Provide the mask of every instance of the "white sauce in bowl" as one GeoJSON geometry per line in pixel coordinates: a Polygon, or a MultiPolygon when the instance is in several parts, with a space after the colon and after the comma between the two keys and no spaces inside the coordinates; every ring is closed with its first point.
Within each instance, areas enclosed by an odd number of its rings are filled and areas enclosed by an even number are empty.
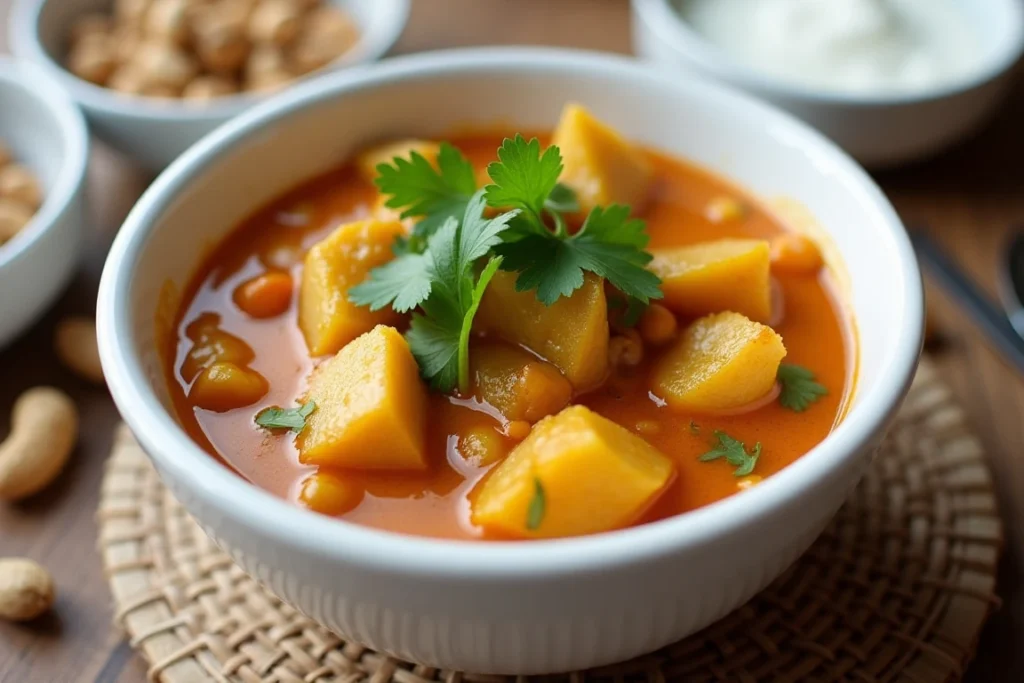
{"type": "Polygon", "coordinates": [[[960,81],[980,66],[981,44],[974,28],[952,0],[681,0],[678,5],[682,16],[695,31],[746,66],[794,84],[840,92],[866,94],[913,93],[960,81]]]}

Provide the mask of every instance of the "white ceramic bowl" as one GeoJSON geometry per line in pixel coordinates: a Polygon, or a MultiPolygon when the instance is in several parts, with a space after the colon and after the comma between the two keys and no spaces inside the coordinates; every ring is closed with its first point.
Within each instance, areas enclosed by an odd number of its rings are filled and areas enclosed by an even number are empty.
{"type": "MultiPolygon", "coordinates": [[[[38,65],[61,83],[83,109],[94,132],[106,142],[150,169],[161,170],[193,143],[225,121],[271,95],[240,95],[221,98],[209,103],[192,103],[151,98],[128,97],[77,78],[62,66],[69,30],[76,19],[86,13],[104,10],[112,5],[112,0],[15,0],[9,19],[9,42],[15,55],[38,65]]],[[[358,44],[327,69],[335,69],[378,60],[388,52],[402,33],[408,16],[410,0],[326,0],[348,11],[359,26],[361,39],[358,44]]]]}
{"type": "Polygon", "coordinates": [[[34,172],[44,191],[44,202],[29,224],[0,248],[0,349],[42,314],[66,285],[78,261],[84,212],[83,188],[88,156],[88,138],[84,120],[80,112],[53,81],[33,66],[0,57],[0,139],[11,148],[17,161],[25,164],[34,172]]]}
{"type": "Polygon", "coordinates": [[[738,63],[694,31],[674,8],[680,0],[632,0],[633,47],[637,54],[680,75],[693,74],[713,78],[745,90],[791,112],[826,134],[865,165],[890,166],[929,156],[969,136],[986,121],[1002,100],[1012,80],[1013,68],[1024,50],[1024,5],[1018,0],[954,0],[984,38],[982,64],[973,76],[949,86],[903,96],[880,96],[839,94],[788,84],[738,63]]]}
{"type": "Polygon", "coordinates": [[[294,90],[222,126],[183,155],[152,184],[128,217],[112,248],[101,282],[98,318],[99,340],[105,375],[118,407],[176,496],[233,558],[274,592],[332,630],[370,646],[413,661],[473,672],[532,673],[576,669],[629,658],[681,638],[731,611],[772,580],[813,541],[856,483],[915,372],[922,332],[922,290],[915,257],[897,215],[867,175],[841,151],[805,125],[748,97],[711,85],[674,79],[624,58],[544,49],[478,49],[399,58],[359,72],[339,73],[294,90]],[[858,390],[849,416],[820,446],[759,487],[694,512],[637,528],[583,538],[519,543],[441,541],[378,531],[310,513],[262,491],[230,472],[192,442],[171,414],[153,311],[168,309],[210,247],[265,201],[337,165],[367,142],[399,136],[438,136],[464,125],[515,124],[527,130],[552,128],[565,101],[579,101],[630,137],[710,168],[765,196],[789,196],[805,204],[827,230],[845,257],[852,279],[850,303],[859,321],[860,352],[858,390]]]}

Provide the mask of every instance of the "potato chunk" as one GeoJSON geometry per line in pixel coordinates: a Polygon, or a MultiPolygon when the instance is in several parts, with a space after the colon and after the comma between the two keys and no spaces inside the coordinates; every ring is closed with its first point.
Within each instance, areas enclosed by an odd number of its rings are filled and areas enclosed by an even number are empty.
{"type": "Polygon", "coordinates": [[[396,325],[402,318],[390,308],[373,312],[367,307],[357,306],[348,300],[348,289],[366,280],[368,271],[392,259],[392,244],[396,236],[403,233],[401,223],[394,221],[363,220],[342,225],[310,249],[305,259],[299,297],[299,325],[312,355],[333,354],[358,336],[378,325],[396,325]]]}
{"type": "Polygon", "coordinates": [[[475,319],[476,329],[517,344],[522,344],[557,367],[577,392],[589,390],[602,382],[607,372],[609,332],[604,280],[586,272],[583,286],[568,297],[563,297],[549,307],[537,300],[535,291],[519,292],[515,290],[516,273],[498,272],[488,286],[475,319]]]}
{"type": "Polygon", "coordinates": [[[368,181],[373,182],[377,175],[376,167],[381,164],[391,164],[396,157],[410,160],[412,152],[417,152],[429,161],[435,163],[440,150],[440,145],[432,141],[416,139],[405,139],[374,146],[363,151],[356,157],[356,164],[362,176],[368,181]]]}
{"type": "Polygon", "coordinates": [[[699,316],[726,311],[734,311],[761,322],[767,322],[771,315],[770,250],[768,241],[747,239],[723,239],[682,247],[650,250],[654,257],[647,267],[662,279],[663,304],[677,313],[690,316],[699,316]]]}
{"type": "Polygon", "coordinates": [[[638,436],[583,406],[572,406],[537,423],[527,438],[513,450],[485,481],[472,503],[472,522],[490,531],[504,535],[546,538],[589,534],[623,527],[637,519],[665,489],[675,475],[674,463],[638,436]],[[531,520],[531,501],[542,496],[543,514],[531,520]],[[538,522],[532,529],[530,522],[538,522]]]}
{"type": "Polygon", "coordinates": [[[304,401],[313,401],[316,407],[297,440],[300,462],[329,467],[374,470],[423,470],[427,465],[425,442],[427,391],[419,375],[419,369],[404,338],[393,327],[378,326],[348,344],[333,358],[320,365],[311,377],[304,401]]]}
{"type": "Polygon", "coordinates": [[[598,120],[584,107],[571,103],[564,108],[551,143],[559,147],[564,165],[561,181],[575,190],[582,210],[586,212],[598,205],[606,206],[614,203],[631,205],[635,213],[642,208],[646,200],[653,173],[651,166],[641,151],[630,144],[617,132],[598,120]]]}
{"type": "Polygon", "coordinates": [[[508,421],[524,420],[532,423],[557,412],[567,405],[572,395],[572,386],[556,367],[539,359],[518,347],[500,343],[488,343],[474,346],[470,356],[475,395],[492,406],[508,421]]]}
{"type": "Polygon", "coordinates": [[[652,392],[667,402],[671,408],[687,411],[710,412],[740,408],[762,398],[772,390],[780,362],[786,354],[782,339],[774,330],[734,312],[724,312],[699,319],[687,328],[676,344],[659,359],[653,370],[652,392]]]}

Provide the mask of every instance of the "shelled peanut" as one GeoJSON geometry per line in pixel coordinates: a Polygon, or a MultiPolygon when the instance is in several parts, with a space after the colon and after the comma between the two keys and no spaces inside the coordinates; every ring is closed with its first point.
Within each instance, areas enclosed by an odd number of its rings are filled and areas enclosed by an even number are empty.
{"type": "Polygon", "coordinates": [[[12,153],[2,140],[0,142],[0,245],[9,240],[27,225],[41,205],[43,196],[39,183],[32,172],[25,166],[15,161],[12,153]]]}
{"type": "Polygon", "coordinates": [[[69,70],[80,78],[126,94],[203,101],[244,91],[272,91],[337,59],[354,45],[359,37],[353,20],[339,8],[318,0],[115,0],[112,14],[91,14],[81,17],[71,28],[66,64],[69,70]]]}

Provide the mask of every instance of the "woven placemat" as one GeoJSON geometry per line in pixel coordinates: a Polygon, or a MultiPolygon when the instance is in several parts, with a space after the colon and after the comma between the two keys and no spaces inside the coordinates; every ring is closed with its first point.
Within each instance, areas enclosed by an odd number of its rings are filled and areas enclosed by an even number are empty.
{"type": "MultiPolygon", "coordinates": [[[[826,531],[794,566],[751,602],[704,631],[653,654],[612,667],[546,679],[637,681],[906,681],[928,683],[958,680],[973,654],[980,628],[998,601],[993,591],[1002,535],[990,479],[981,448],[948,390],[927,364],[921,368],[907,402],[863,482],[826,531]]],[[[319,683],[426,683],[430,681],[504,683],[504,678],[438,670],[395,660],[334,636],[264,591],[209,540],[165,489],[127,429],[121,429],[108,465],[99,510],[101,551],[116,605],[116,618],[150,664],[150,679],[170,682],[319,683]]]]}

